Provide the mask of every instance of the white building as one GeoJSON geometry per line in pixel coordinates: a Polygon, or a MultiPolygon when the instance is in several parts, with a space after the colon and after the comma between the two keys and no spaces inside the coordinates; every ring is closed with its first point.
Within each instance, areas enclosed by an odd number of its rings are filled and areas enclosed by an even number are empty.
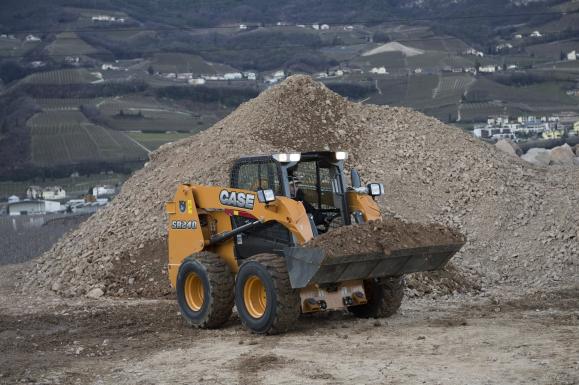
{"type": "Polygon", "coordinates": [[[8,203],[15,203],[20,201],[20,198],[17,196],[13,195],[9,197],[8,198],[8,203]]]}
{"type": "Polygon", "coordinates": [[[348,26],[344,26],[344,30],[349,31],[355,30],[353,29],[355,28],[351,25],[346,25],[348,26]]]}
{"type": "Polygon", "coordinates": [[[492,73],[496,72],[496,66],[494,65],[487,65],[485,66],[480,66],[479,68],[479,72],[486,73],[492,73]]]}
{"type": "Polygon", "coordinates": [[[514,38],[518,40],[523,39],[523,38],[522,34],[516,34],[515,33],[514,38]]]}
{"type": "Polygon", "coordinates": [[[502,43],[496,46],[496,50],[499,51],[505,50],[513,48],[512,44],[508,43],[502,43]]]}
{"type": "Polygon", "coordinates": [[[238,72],[233,72],[235,73],[225,73],[223,76],[224,80],[241,80],[243,77],[242,73],[238,72]]]}
{"type": "Polygon", "coordinates": [[[543,36],[542,35],[538,30],[537,30],[533,31],[530,35],[530,37],[538,38],[543,36]]]}
{"type": "Polygon", "coordinates": [[[284,78],[286,75],[284,70],[280,70],[276,71],[273,75],[273,77],[280,79],[280,78],[284,78]]]}
{"type": "Polygon", "coordinates": [[[28,199],[33,200],[45,199],[54,200],[64,199],[66,196],[66,191],[59,186],[44,187],[44,188],[37,186],[29,186],[27,189],[26,195],[28,199]]]}
{"type": "Polygon", "coordinates": [[[254,72],[244,72],[243,74],[245,78],[247,78],[249,80],[256,80],[257,78],[257,74],[254,72]]]}
{"type": "Polygon", "coordinates": [[[116,66],[113,64],[104,63],[101,67],[102,70],[120,70],[120,67],[116,66]]]}
{"type": "Polygon", "coordinates": [[[178,74],[177,75],[177,79],[180,80],[188,80],[193,78],[193,73],[180,73],[178,74]]]}
{"type": "Polygon", "coordinates": [[[248,29],[247,25],[243,24],[240,24],[239,27],[240,30],[246,30],[248,29]]]}
{"type": "Polygon", "coordinates": [[[320,25],[318,24],[312,24],[312,28],[315,30],[319,30],[320,29],[320,25]]]}
{"type": "Polygon", "coordinates": [[[30,34],[25,37],[25,41],[30,42],[36,42],[41,41],[41,38],[31,34],[30,34]]]}
{"type": "Polygon", "coordinates": [[[329,30],[330,28],[331,27],[327,24],[322,24],[320,27],[321,30],[329,30]]]}
{"type": "Polygon", "coordinates": [[[517,65],[512,64],[507,66],[507,70],[513,70],[518,68],[517,65]]]}
{"type": "Polygon", "coordinates": [[[42,200],[24,200],[18,202],[12,203],[8,205],[8,214],[12,216],[25,215],[37,215],[61,211],[61,204],[57,202],[42,200]]]}
{"type": "Polygon", "coordinates": [[[384,66],[381,67],[375,67],[370,70],[371,73],[376,74],[389,74],[384,66]]]}
{"type": "Polygon", "coordinates": [[[202,85],[206,83],[206,80],[202,78],[192,78],[194,79],[189,79],[188,82],[191,85],[202,85]]]}
{"type": "Polygon", "coordinates": [[[116,188],[113,186],[108,186],[104,185],[106,186],[97,186],[92,189],[92,194],[96,197],[102,196],[113,195],[116,193],[116,188]]]}
{"type": "Polygon", "coordinates": [[[572,51],[567,54],[567,60],[572,61],[578,60],[577,59],[577,55],[575,50],[572,51]]]}
{"type": "Polygon", "coordinates": [[[306,25],[302,24],[297,24],[296,27],[302,28],[306,28],[306,25]]]}
{"type": "Polygon", "coordinates": [[[471,55],[480,57],[484,57],[484,53],[473,48],[469,48],[464,51],[465,56],[466,55],[471,55]]]}

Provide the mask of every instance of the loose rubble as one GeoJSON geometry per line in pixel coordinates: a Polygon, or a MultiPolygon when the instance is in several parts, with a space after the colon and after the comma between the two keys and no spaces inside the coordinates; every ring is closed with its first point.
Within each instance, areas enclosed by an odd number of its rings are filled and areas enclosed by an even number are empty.
{"type": "MultiPolygon", "coordinates": [[[[160,296],[170,293],[166,277],[166,226],[163,206],[172,196],[178,184],[184,182],[227,185],[229,166],[238,156],[282,151],[345,150],[351,153],[346,167],[358,169],[366,182],[383,182],[387,191],[379,200],[384,216],[424,223],[436,222],[457,229],[466,235],[467,243],[454,258],[456,277],[479,277],[483,289],[505,284],[528,290],[577,283],[579,223],[579,171],[577,167],[552,166],[548,169],[535,166],[497,150],[458,129],[409,109],[357,104],[348,101],[306,76],[292,76],[281,84],[265,91],[207,130],[182,141],[165,145],[151,154],[150,162],[129,179],[113,202],[59,241],[52,249],[37,259],[20,280],[26,289],[47,288],[67,296],[85,295],[98,287],[105,295],[134,296],[160,296]]],[[[421,280],[424,293],[438,283],[421,280]]]]}

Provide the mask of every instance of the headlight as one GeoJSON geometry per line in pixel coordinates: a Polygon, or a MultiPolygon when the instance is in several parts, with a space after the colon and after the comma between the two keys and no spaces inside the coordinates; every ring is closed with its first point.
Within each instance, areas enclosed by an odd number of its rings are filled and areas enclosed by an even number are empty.
{"type": "Polygon", "coordinates": [[[276,161],[284,163],[287,162],[299,162],[301,158],[301,154],[299,153],[289,153],[291,154],[285,153],[281,153],[279,154],[274,154],[273,157],[276,161]]]}
{"type": "Polygon", "coordinates": [[[375,196],[379,196],[384,194],[384,188],[383,184],[379,183],[369,183],[367,187],[368,194],[374,197],[375,196]]]}
{"type": "Polygon", "coordinates": [[[269,203],[275,201],[276,197],[274,191],[270,189],[266,189],[268,190],[260,190],[256,193],[258,193],[258,200],[263,203],[269,203]]]}
{"type": "Polygon", "coordinates": [[[347,152],[341,151],[339,151],[335,153],[335,156],[336,160],[346,160],[348,155],[347,152]]]}

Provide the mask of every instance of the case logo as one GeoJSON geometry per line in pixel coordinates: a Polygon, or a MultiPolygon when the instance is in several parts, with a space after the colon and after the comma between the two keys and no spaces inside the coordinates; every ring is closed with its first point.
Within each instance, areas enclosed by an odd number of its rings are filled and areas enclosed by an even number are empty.
{"type": "Polygon", "coordinates": [[[222,190],[219,195],[220,203],[226,206],[230,206],[245,209],[253,209],[255,200],[255,194],[248,194],[241,192],[231,192],[227,190],[222,190]]]}
{"type": "Polygon", "coordinates": [[[179,201],[179,210],[181,213],[185,213],[186,209],[186,202],[184,201],[179,201]]]}

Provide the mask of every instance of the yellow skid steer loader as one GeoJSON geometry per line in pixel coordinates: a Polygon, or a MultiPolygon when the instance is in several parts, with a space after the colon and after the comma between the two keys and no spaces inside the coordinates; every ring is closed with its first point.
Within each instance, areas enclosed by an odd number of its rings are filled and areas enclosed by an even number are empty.
{"type": "Polygon", "coordinates": [[[383,194],[383,185],[374,183],[362,186],[357,172],[353,169],[351,187],[346,185],[343,173],[344,162],[347,156],[346,152],[312,152],[245,157],[237,160],[231,168],[230,187],[223,187],[183,184],[179,186],[173,200],[165,205],[168,216],[169,279],[176,292],[181,314],[190,325],[205,328],[218,328],[230,318],[234,304],[243,324],[255,333],[272,334],[287,331],[302,313],[346,309],[360,317],[386,317],[395,313],[401,304],[403,293],[403,274],[440,269],[462,246],[463,242],[443,245],[426,245],[416,248],[396,250],[387,254],[370,252],[361,255],[327,256],[321,248],[303,247],[306,243],[321,234],[331,232],[332,228],[381,219],[380,210],[373,198],[383,194]]]}

